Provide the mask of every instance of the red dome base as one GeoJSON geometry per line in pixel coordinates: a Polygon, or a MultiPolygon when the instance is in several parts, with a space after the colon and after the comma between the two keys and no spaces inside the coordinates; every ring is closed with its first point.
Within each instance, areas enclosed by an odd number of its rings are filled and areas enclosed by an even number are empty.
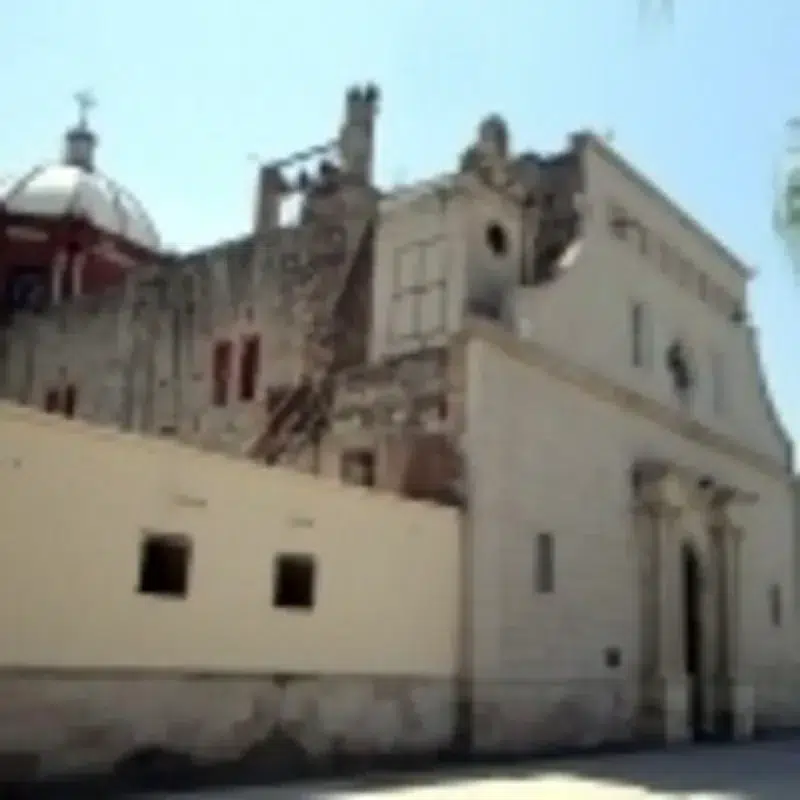
{"type": "Polygon", "coordinates": [[[128,271],[157,258],[157,254],[143,249],[120,237],[101,230],[79,218],[46,218],[6,213],[0,209],[0,302],[6,312],[44,310],[54,302],[78,294],[94,294],[121,282],[128,271]]]}

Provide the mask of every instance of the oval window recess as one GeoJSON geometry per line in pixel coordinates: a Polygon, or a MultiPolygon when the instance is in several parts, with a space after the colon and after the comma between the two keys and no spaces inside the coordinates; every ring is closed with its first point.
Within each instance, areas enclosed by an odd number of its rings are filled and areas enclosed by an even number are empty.
{"type": "Polygon", "coordinates": [[[497,222],[492,222],[486,228],[485,237],[487,246],[491,253],[498,257],[506,255],[509,247],[508,234],[505,228],[497,222]]]}

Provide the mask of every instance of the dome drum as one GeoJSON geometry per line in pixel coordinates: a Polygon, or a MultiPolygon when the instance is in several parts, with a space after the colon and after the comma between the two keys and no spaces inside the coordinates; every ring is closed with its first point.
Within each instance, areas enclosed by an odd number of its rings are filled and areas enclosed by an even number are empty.
{"type": "Polygon", "coordinates": [[[85,253],[92,252],[102,253],[107,255],[113,253],[115,260],[124,260],[132,263],[150,258],[154,255],[153,251],[144,249],[122,237],[96,227],[88,220],[75,216],[67,216],[60,218],[43,218],[30,215],[9,214],[0,209],[0,247],[24,248],[31,245],[38,246],[46,246],[57,251],[66,250],[77,250],[85,253]]]}
{"type": "Polygon", "coordinates": [[[72,272],[70,278],[72,285],[80,288],[82,293],[93,293],[120,282],[128,270],[144,260],[142,256],[114,239],[94,230],[86,224],[43,223],[22,225],[10,221],[4,227],[0,219],[0,280],[13,278],[15,273],[29,273],[34,272],[52,276],[49,280],[54,283],[58,280],[57,271],[68,267],[72,272]]]}
{"type": "Polygon", "coordinates": [[[161,249],[157,231],[148,214],[134,196],[95,168],[93,153],[98,139],[88,127],[84,112],[77,126],[66,132],[64,161],[38,166],[16,179],[0,179],[0,282],[6,286],[16,281],[19,275],[35,275],[56,289],[54,297],[65,295],[57,290],[66,281],[83,293],[92,293],[119,282],[129,269],[158,257],[161,249]]]}

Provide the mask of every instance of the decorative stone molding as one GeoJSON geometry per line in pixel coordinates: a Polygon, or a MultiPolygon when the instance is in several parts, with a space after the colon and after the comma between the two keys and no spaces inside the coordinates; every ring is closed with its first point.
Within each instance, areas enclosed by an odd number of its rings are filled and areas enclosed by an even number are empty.
{"type": "Polygon", "coordinates": [[[462,346],[472,339],[482,340],[496,347],[509,357],[541,369],[553,378],[570,384],[599,400],[650,420],[689,441],[718,452],[766,475],[789,483],[792,477],[784,462],[761,453],[727,435],[712,430],[700,422],[628,387],[617,383],[593,369],[573,363],[536,341],[522,340],[515,334],[485,320],[470,318],[453,340],[462,346]]]}
{"type": "Polygon", "coordinates": [[[732,504],[747,504],[756,501],[757,495],[731,486],[719,484],[712,478],[671,462],[652,459],[644,459],[634,463],[631,469],[631,481],[635,509],[640,509],[672,519],[690,508],[702,510],[715,525],[726,529],[732,526],[727,511],[732,504]]]}

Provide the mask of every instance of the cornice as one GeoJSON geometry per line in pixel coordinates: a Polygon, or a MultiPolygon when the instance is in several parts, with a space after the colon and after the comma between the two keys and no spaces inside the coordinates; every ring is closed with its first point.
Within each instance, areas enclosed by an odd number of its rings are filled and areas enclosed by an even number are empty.
{"type": "Polygon", "coordinates": [[[578,151],[588,146],[599,156],[623,174],[643,191],[665,207],[682,226],[692,232],[722,259],[740,277],[746,281],[752,278],[755,273],[753,269],[747,265],[696,219],[684,210],[650,179],[632,165],[620,154],[606,142],[592,133],[584,131],[573,135],[573,145],[578,151]]]}
{"type": "Polygon", "coordinates": [[[462,346],[473,340],[483,341],[495,347],[509,357],[547,373],[550,377],[573,386],[596,399],[654,422],[684,439],[715,451],[750,467],[764,474],[790,484],[793,476],[781,462],[757,452],[728,436],[712,430],[696,419],[690,419],[665,405],[630,388],[619,384],[594,370],[567,360],[535,341],[521,340],[513,333],[495,324],[476,318],[469,318],[462,332],[457,334],[454,341],[462,346]]]}

